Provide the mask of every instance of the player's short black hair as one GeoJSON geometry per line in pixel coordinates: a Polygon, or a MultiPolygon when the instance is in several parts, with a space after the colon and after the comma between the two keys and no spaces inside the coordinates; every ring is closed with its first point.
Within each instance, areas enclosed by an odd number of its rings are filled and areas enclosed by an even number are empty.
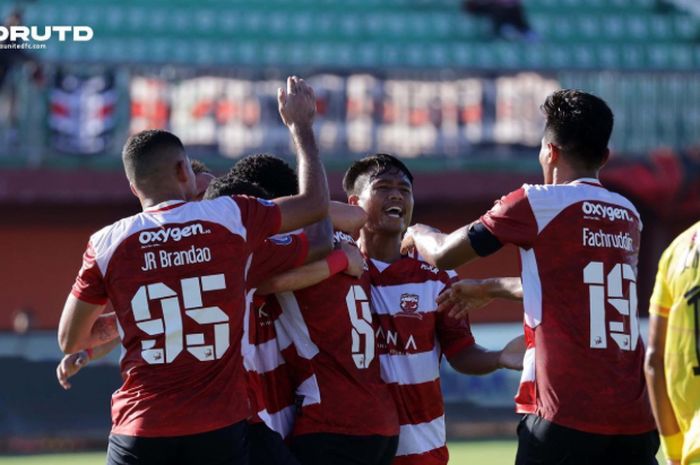
{"type": "Polygon", "coordinates": [[[613,129],[614,117],[611,110],[604,100],[591,94],[579,90],[566,89],[556,91],[547,97],[541,109],[546,118],[545,133],[545,140],[559,147],[565,157],[572,163],[586,169],[595,169],[600,167],[606,159],[609,140],[613,129]]]}
{"type": "Polygon", "coordinates": [[[213,172],[209,169],[207,165],[201,161],[197,159],[190,159],[191,166],[194,174],[197,175],[197,174],[206,173],[213,174],[213,172]]]}
{"type": "Polygon", "coordinates": [[[247,156],[238,161],[233,167],[230,173],[250,182],[254,183],[260,186],[269,193],[274,198],[289,196],[298,194],[298,179],[296,173],[285,160],[276,156],[268,154],[257,154],[247,156]]]}
{"type": "Polygon", "coordinates": [[[126,174],[129,181],[136,184],[159,175],[164,161],[171,157],[185,155],[185,149],[179,138],[170,132],[162,130],[146,130],[133,135],[128,139],[122,151],[122,158],[126,174]]]}
{"type": "Polygon", "coordinates": [[[224,176],[215,178],[209,185],[206,190],[203,197],[205,199],[213,199],[221,196],[242,195],[247,195],[267,199],[271,198],[270,194],[260,186],[256,184],[232,174],[230,172],[224,176]]]}
{"type": "Polygon", "coordinates": [[[363,158],[352,163],[346,172],[343,179],[343,189],[347,195],[358,194],[364,187],[364,183],[359,183],[358,179],[365,175],[368,182],[387,172],[396,171],[405,174],[412,186],[413,182],[413,175],[402,161],[392,155],[381,153],[377,153],[363,158]]]}

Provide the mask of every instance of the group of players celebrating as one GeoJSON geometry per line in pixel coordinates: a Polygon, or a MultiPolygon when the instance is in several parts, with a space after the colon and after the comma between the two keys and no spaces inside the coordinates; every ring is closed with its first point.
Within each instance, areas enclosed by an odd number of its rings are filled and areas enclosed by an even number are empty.
{"type": "Polygon", "coordinates": [[[644,351],[638,328],[635,284],[641,220],[629,200],[604,188],[596,178],[607,157],[614,116],[603,100],[580,91],[556,91],[541,106],[547,121],[540,154],[545,184],[526,185],[502,198],[481,218],[448,235],[422,224],[411,225],[414,177],[401,161],[387,154],[374,154],[352,163],[342,180],[348,203],[329,201],[327,182],[313,134],[315,96],[303,79],[291,76],[278,94],[279,112],[295,143],[298,173],[276,156],[256,155],[244,158],[219,179],[189,160],[178,137],[165,131],[151,129],[128,139],[122,155],[127,178],[144,211],[116,222],[91,235],[77,278],[65,304],[59,326],[59,345],[66,355],[56,370],[62,386],[86,363],[120,346],[123,384],[114,394],[107,464],[441,465],[448,462],[439,368],[443,355],[458,372],[481,375],[502,368],[523,369],[516,405],[521,417],[516,464],[654,464],[659,443],[643,373],[644,351]],[[493,298],[523,299],[525,335],[507,342],[502,350],[489,351],[474,342],[467,313],[493,298]],[[520,248],[522,277],[459,281],[452,269],[477,257],[492,254],[508,243],[520,248]]]}

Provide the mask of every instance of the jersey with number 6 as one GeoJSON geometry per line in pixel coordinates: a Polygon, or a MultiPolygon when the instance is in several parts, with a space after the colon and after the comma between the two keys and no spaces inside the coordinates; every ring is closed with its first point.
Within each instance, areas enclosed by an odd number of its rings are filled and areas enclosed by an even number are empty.
{"type": "Polygon", "coordinates": [[[122,346],[121,371],[124,384],[112,395],[112,433],[146,437],[179,436],[215,430],[245,419],[250,415],[246,378],[243,369],[241,350],[245,304],[246,277],[254,249],[280,228],[280,209],[273,203],[237,195],[198,202],[165,202],[100,230],[91,237],[83,258],[83,265],[73,287],[73,295],[83,301],[101,305],[110,299],[116,313],[122,346]]]}
{"type": "MultiPolygon", "coordinates": [[[[400,430],[395,406],[389,388],[382,381],[369,300],[370,294],[369,277],[366,272],[359,280],[341,272],[315,285],[298,291],[280,293],[275,296],[282,310],[277,322],[281,330],[278,336],[282,341],[290,337],[299,355],[299,359],[287,361],[295,368],[300,361],[302,370],[307,370],[306,361],[310,361],[313,376],[302,383],[296,394],[302,394],[302,409],[296,420],[293,434],[330,433],[349,435],[369,435],[396,436],[400,430]]],[[[336,231],[333,242],[352,241],[351,237],[336,231]]]]}
{"type": "Polygon", "coordinates": [[[556,185],[526,185],[503,198],[479,220],[502,244],[511,243],[520,248],[527,348],[520,388],[516,398],[517,412],[533,413],[562,426],[597,434],[640,434],[655,429],[643,374],[644,347],[639,330],[636,287],[638,254],[640,244],[641,220],[634,206],[625,198],[604,188],[596,179],[581,179],[568,184],[556,185]]]}

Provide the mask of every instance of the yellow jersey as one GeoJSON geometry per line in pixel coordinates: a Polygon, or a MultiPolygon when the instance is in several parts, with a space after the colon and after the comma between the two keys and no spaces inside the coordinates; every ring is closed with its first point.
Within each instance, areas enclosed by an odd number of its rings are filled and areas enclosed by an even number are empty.
{"type": "Polygon", "coordinates": [[[654,289],[650,304],[658,306],[656,313],[668,318],[664,359],[667,391],[681,431],[684,435],[683,463],[696,463],[700,458],[700,221],[675,239],[662,255],[659,265],[654,289]]]}

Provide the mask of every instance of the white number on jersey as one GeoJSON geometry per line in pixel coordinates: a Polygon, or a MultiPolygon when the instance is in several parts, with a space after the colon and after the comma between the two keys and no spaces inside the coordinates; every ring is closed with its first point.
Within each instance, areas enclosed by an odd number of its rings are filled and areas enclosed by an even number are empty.
{"type": "Polygon", "coordinates": [[[353,285],[349,290],[346,298],[346,302],[352,326],[352,356],[357,368],[364,369],[369,367],[375,355],[375,345],[374,334],[369,303],[367,296],[362,287],[358,285],[353,285]],[[361,343],[363,337],[364,339],[364,352],[361,348],[361,343]]]}
{"type": "MultiPolygon", "coordinates": [[[[165,344],[163,348],[156,348],[156,339],[145,339],[141,341],[143,359],[150,364],[158,364],[171,363],[183,350],[183,334],[182,313],[177,293],[162,282],[140,286],[131,301],[132,310],[138,328],[150,336],[165,335],[165,344]],[[160,300],[163,317],[153,319],[150,311],[149,301],[160,300]]],[[[181,279],[182,296],[186,315],[201,325],[214,324],[214,344],[205,344],[203,332],[184,335],[187,351],[201,361],[220,359],[229,347],[229,317],[217,306],[205,307],[202,303],[202,292],[225,289],[225,278],[222,273],[199,277],[181,279]]]]}
{"type": "Polygon", "coordinates": [[[607,349],[607,337],[608,333],[622,350],[629,351],[635,351],[639,338],[639,331],[637,309],[636,277],[633,268],[628,264],[615,264],[612,269],[607,275],[607,287],[605,280],[604,264],[602,262],[592,261],[583,269],[584,283],[589,285],[590,313],[590,347],[594,349],[607,349]],[[621,316],[629,318],[629,333],[625,332],[625,326],[623,321],[606,321],[606,303],[612,305],[621,316]],[[623,286],[625,282],[629,282],[628,293],[628,299],[624,299],[623,286]]]}

